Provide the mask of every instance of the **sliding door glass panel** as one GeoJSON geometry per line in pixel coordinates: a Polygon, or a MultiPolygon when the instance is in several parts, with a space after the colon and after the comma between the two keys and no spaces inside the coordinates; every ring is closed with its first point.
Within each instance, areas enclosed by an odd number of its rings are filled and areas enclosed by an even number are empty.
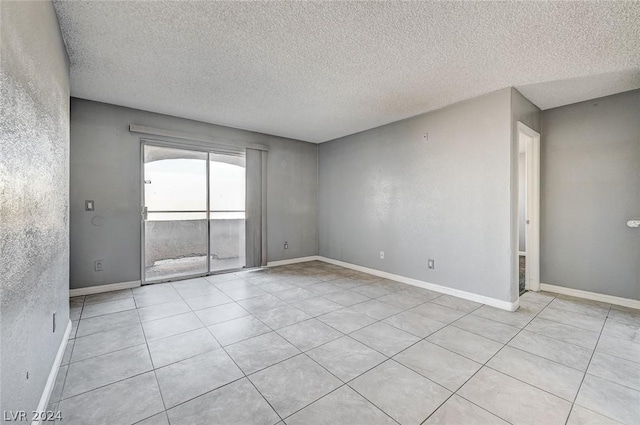
{"type": "Polygon", "coordinates": [[[148,145],[144,145],[144,203],[146,210],[144,225],[144,282],[160,281],[207,273],[208,242],[207,237],[207,169],[208,153],[148,145]]]}
{"type": "Polygon", "coordinates": [[[214,272],[231,269],[241,268],[245,266],[245,170],[246,164],[245,157],[215,153],[211,153],[209,166],[210,210],[210,271],[214,272]]]}

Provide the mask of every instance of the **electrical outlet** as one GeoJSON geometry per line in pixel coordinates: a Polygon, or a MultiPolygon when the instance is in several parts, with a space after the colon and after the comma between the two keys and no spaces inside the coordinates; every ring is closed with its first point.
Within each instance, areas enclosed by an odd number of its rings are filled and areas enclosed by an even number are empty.
{"type": "Polygon", "coordinates": [[[288,249],[288,242],[286,241],[285,240],[284,247],[285,250],[288,249]]]}
{"type": "Polygon", "coordinates": [[[94,269],[96,272],[103,271],[103,260],[98,260],[94,261],[94,269]]]}
{"type": "Polygon", "coordinates": [[[384,251],[380,251],[380,259],[384,260],[385,256],[385,255],[384,251]]]}
{"type": "Polygon", "coordinates": [[[428,259],[428,268],[431,269],[435,269],[435,260],[433,259],[428,259]]]}

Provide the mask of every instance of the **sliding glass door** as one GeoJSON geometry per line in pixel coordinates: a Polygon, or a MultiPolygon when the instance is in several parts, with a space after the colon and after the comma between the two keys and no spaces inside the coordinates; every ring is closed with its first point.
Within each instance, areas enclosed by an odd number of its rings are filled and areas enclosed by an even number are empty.
{"type": "Polygon", "coordinates": [[[143,283],[151,283],[202,275],[213,272],[244,267],[245,263],[245,158],[241,155],[233,155],[163,146],[145,142],[143,148],[143,283]]]}

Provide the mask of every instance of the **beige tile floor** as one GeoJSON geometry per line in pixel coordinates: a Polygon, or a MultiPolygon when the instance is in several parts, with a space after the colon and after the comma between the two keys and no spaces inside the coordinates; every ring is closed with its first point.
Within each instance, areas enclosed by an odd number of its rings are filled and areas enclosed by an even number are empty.
{"type": "Polygon", "coordinates": [[[73,329],[49,408],[62,411],[62,423],[71,424],[331,424],[569,424],[640,424],[640,311],[545,293],[525,293],[519,311],[510,313],[465,300],[319,262],[312,262],[268,269],[214,276],[71,299],[73,329]]]}

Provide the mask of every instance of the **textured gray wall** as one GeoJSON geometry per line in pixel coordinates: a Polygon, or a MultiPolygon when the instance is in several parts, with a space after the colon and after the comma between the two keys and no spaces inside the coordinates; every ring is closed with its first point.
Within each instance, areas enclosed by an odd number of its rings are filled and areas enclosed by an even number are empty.
{"type": "Polygon", "coordinates": [[[1,318],[0,367],[0,410],[36,410],[68,322],[69,255],[68,224],[69,130],[69,73],[67,57],[52,4],[48,2],[2,2],[0,6],[0,85],[1,89],[0,126],[0,277],[1,318]],[[56,310],[58,329],[52,333],[52,314],[56,310]]]}
{"type": "Polygon", "coordinates": [[[628,219],[640,217],[640,89],[620,94],[548,110],[543,112],[541,155],[541,282],[632,299],[640,300],[640,229],[627,228],[625,224],[628,219]]]}
{"type": "Polygon", "coordinates": [[[232,144],[238,141],[269,145],[267,179],[268,261],[313,255],[317,255],[318,243],[317,212],[317,147],[313,144],[214,125],[81,99],[71,98],[71,288],[140,280],[140,136],[129,132],[129,124],[137,124],[218,138],[223,143],[232,144]],[[103,226],[95,227],[90,223],[93,215],[101,215],[107,220],[103,226]],[[96,213],[84,212],[85,199],[95,200],[96,213]],[[93,272],[93,262],[97,259],[104,260],[104,272],[93,272]],[[285,240],[289,242],[289,250],[282,249],[285,240]]]}
{"type": "Polygon", "coordinates": [[[506,301],[514,301],[512,293],[518,281],[510,280],[512,265],[511,250],[518,247],[511,244],[511,179],[513,166],[511,150],[511,88],[496,92],[423,115],[322,144],[319,148],[319,213],[320,255],[506,301]],[[435,259],[436,270],[429,270],[426,263],[429,258],[435,259]],[[378,259],[380,250],[385,251],[385,260],[378,259]],[[428,140],[424,141],[423,134],[428,132],[428,140]]]}

